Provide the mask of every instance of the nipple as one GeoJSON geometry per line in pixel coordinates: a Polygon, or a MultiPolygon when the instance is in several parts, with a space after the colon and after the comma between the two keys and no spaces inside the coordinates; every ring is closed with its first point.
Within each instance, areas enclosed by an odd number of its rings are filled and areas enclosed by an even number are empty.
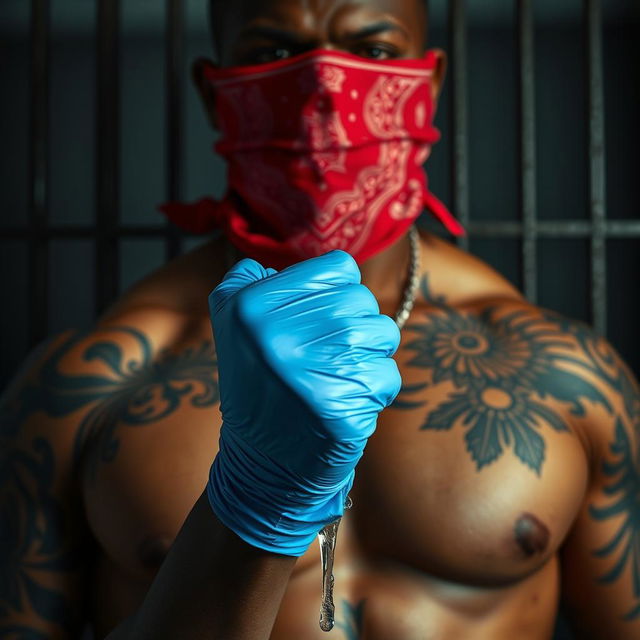
{"type": "MultiPolygon", "coordinates": [[[[335,548],[338,528],[341,518],[325,526],[318,534],[320,546],[322,569],[322,598],[319,624],[321,629],[326,632],[330,631],[333,628],[335,620],[335,608],[333,600],[333,592],[334,582],[333,569],[335,548]]],[[[351,498],[348,495],[344,507],[345,510],[351,508],[352,504],[351,498]]]]}
{"type": "Polygon", "coordinates": [[[533,515],[529,513],[523,513],[516,522],[514,528],[514,535],[520,549],[524,552],[526,556],[530,557],[538,553],[542,553],[547,547],[550,535],[548,528],[539,520],[533,515]]]}

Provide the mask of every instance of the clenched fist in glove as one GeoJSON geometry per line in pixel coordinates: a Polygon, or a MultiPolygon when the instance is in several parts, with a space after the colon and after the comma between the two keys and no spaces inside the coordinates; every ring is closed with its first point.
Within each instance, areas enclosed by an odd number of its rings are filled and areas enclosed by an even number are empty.
{"type": "Polygon", "coordinates": [[[290,266],[279,273],[247,258],[234,266],[211,294],[209,301],[218,361],[222,419],[219,452],[212,465],[207,491],[211,506],[221,522],[254,547],[291,556],[302,556],[321,528],[342,515],[345,499],[354,481],[354,469],[375,426],[379,412],[391,403],[400,389],[401,379],[392,356],[399,345],[400,333],[392,319],[380,313],[375,297],[360,281],[360,272],[353,258],[340,250],[290,266]]]}

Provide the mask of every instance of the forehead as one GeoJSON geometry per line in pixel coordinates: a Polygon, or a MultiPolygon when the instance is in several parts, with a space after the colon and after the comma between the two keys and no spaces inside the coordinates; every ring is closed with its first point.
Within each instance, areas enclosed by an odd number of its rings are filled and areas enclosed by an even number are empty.
{"type": "Polygon", "coordinates": [[[243,28],[252,23],[265,21],[272,22],[293,31],[307,32],[311,34],[338,28],[349,22],[364,22],[385,17],[390,18],[408,27],[424,26],[425,18],[425,0],[362,0],[357,2],[349,0],[212,0],[212,19],[215,30],[221,38],[223,46],[233,40],[243,28]]]}

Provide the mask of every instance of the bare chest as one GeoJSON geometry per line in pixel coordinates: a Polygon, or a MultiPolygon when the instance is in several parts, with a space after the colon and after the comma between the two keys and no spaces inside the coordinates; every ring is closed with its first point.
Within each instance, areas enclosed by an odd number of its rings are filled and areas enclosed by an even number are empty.
{"type": "MultiPolygon", "coordinates": [[[[569,429],[560,432],[532,414],[525,400],[505,411],[507,399],[499,393],[461,394],[448,382],[427,386],[414,393],[401,393],[396,404],[385,410],[358,466],[352,491],[353,507],[345,516],[339,544],[355,558],[386,557],[424,573],[470,584],[503,584],[519,579],[542,565],[559,547],[573,519],[586,485],[586,465],[582,446],[569,429]],[[543,441],[519,448],[527,427],[543,441]]],[[[83,492],[90,527],[106,555],[133,576],[146,580],[154,574],[192,506],[204,488],[211,463],[217,451],[220,417],[214,391],[205,402],[202,388],[191,381],[191,388],[181,396],[180,407],[157,420],[122,421],[105,426],[101,436],[88,442],[85,450],[83,492]]],[[[315,545],[297,564],[299,570],[318,561],[315,545]]],[[[157,383],[147,394],[161,406],[167,390],[157,383]]],[[[548,399],[542,406],[562,419],[558,406],[548,399]]]]}

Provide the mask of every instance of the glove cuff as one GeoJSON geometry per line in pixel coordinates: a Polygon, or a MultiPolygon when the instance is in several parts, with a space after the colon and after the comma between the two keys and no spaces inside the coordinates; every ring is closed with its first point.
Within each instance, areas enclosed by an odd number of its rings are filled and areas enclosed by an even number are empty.
{"type": "Polygon", "coordinates": [[[345,480],[328,494],[317,492],[310,494],[294,486],[290,478],[284,477],[283,470],[265,464],[260,455],[234,435],[232,447],[226,446],[225,438],[220,437],[220,450],[211,466],[207,488],[207,496],[212,509],[220,521],[250,545],[275,553],[292,556],[300,556],[304,554],[322,528],[327,524],[342,516],[347,495],[353,483],[355,472],[351,471],[345,480]]]}

